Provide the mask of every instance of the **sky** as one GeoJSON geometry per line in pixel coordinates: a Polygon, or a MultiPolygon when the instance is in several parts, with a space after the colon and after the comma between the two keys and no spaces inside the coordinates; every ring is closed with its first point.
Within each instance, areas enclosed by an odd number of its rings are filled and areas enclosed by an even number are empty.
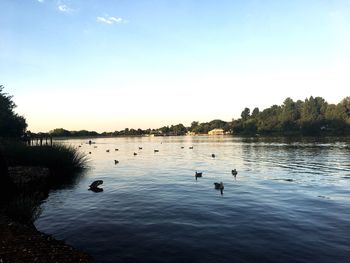
{"type": "Polygon", "coordinates": [[[264,109],[275,104],[281,105],[286,97],[303,100],[310,96],[320,96],[330,103],[337,103],[343,98],[350,95],[350,1],[346,0],[240,0],[54,0],[0,0],[0,84],[6,86],[4,91],[12,95],[17,106],[16,111],[27,119],[30,131],[49,131],[55,128],[74,130],[116,131],[126,128],[152,128],[181,123],[188,126],[193,121],[207,122],[218,118],[229,122],[232,118],[239,118],[244,107],[264,109]]]}

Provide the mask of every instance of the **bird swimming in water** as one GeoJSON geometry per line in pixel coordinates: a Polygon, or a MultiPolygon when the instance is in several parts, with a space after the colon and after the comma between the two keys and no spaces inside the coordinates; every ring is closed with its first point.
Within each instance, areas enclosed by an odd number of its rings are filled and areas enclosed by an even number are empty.
{"type": "Polygon", "coordinates": [[[115,165],[119,163],[119,161],[118,160],[114,160],[115,165]]]}
{"type": "Polygon", "coordinates": [[[216,181],[214,184],[215,189],[220,190],[222,196],[224,188],[223,182],[217,183],[216,181]]]}
{"type": "Polygon", "coordinates": [[[193,149],[193,146],[190,146],[189,149],[193,149]]]}
{"type": "Polygon", "coordinates": [[[119,151],[118,147],[117,149],[116,147],[115,151],[119,151]]]}
{"type": "Polygon", "coordinates": [[[215,154],[210,155],[213,157],[211,158],[215,158],[216,157],[215,154]]]}
{"type": "Polygon", "coordinates": [[[91,154],[91,152],[88,153],[91,154]]]}
{"type": "Polygon", "coordinates": [[[196,170],[195,175],[195,176],[196,181],[198,177],[202,177],[203,172],[202,174],[202,172],[197,172],[196,170]]]}
{"type": "Polygon", "coordinates": [[[181,148],[182,149],[184,149],[183,145],[181,148]]]}
{"type": "Polygon", "coordinates": [[[233,169],[231,172],[234,177],[237,177],[235,176],[239,173],[235,170],[237,169],[233,169]]]}
{"type": "Polygon", "coordinates": [[[103,191],[103,188],[99,188],[98,186],[103,184],[103,180],[97,180],[95,181],[90,185],[88,190],[90,190],[94,192],[99,192],[103,191]]]}
{"type": "Polygon", "coordinates": [[[105,151],[108,153],[111,151],[109,149],[105,151]]]}
{"type": "Polygon", "coordinates": [[[159,150],[155,149],[154,152],[159,152],[159,150]]]}
{"type": "Polygon", "coordinates": [[[132,154],[135,156],[138,154],[135,152],[132,154]]]}
{"type": "Polygon", "coordinates": [[[140,150],[144,149],[142,147],[138,147],[139,151],[140,150]]]}

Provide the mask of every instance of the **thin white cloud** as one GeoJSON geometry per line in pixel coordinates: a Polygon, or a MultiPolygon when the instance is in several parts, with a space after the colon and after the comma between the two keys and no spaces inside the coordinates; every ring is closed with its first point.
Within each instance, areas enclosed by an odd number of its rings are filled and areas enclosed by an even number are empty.
{"type": "Polygon", "coordinates": [[[96,21],[102,23],[109,24],[113,24],[126,23],[126,19],[125,21],[124,19],[120,17],[107,16],[101,17],[103,16],[100,16],[96,18],[96,21]]]}
{"type": "Polygon", "coordinates": [[[43,3],[45,1],[43,0],[37,0],[38,2],[43,3]]]}
{"type": "Polygon", "coordinates": [[[59,11],[66,13],[68,13],[74,10],[72,9],[67,5],[65,4],[59,4],[57,7],[59,11]]]}

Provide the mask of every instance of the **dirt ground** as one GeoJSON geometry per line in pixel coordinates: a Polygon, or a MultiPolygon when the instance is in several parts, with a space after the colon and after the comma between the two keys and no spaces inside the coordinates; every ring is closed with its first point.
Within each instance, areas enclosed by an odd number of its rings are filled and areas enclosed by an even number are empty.
{"type": "Polygon", "coordinates": [[[94,262],[91,256],[87,255],[87,254],[77,250],[61,241],[56,240],[50,236],[40,232],[31,227],[26,226],[1,218],[0,219],[0,263],[44,262],[56,263],[67,262],[94,262]]]}

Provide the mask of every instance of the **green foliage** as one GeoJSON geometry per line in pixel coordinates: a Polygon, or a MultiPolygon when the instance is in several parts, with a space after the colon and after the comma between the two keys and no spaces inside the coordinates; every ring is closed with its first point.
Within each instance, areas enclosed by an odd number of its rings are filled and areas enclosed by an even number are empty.
{"type": "Polygon", "coordinates": [[[82,130],[78,131],[69,131],[62,128],[58,128],[49,132],[50,136],[55,137],[82,137],[97,136],[98,134],[97,132],[93,131],[82,130]]]}
{"type": "Polygon", "coordinates": [[[242,111],[241,116],[241,117],[243,121],[247,121],[249,119],[250,115],[250,109],[248,108],[246,108],[242,111]]]}
{"type": "Polygon", "coordinates": [[[87,156],[81,153],[78,149],[71,146],[60,144],[55,144],[52,146],[28,146],[23,143],[11,141],[12,142],[3,142],[1,146],[1,153],[7,164],[7,166],[37,166],[46,167],[53,171],[72,172],[81,170],[87,167],[87,156]]]}
{"type": "Polygon", "coordinates": [[[192,122],[191,127],[189,127],[189,129],[191,132],[195,132],[197,134],[207,134],[210,130],[217,129],[222,129],[225,131],[229,131],[231,128],[230,123],[218,119],[203,123],[195,122],[197,121],[192,122]]]}
{"type": "Polygon", "coordinates": [[[281,106],[275,105],[261,111],[256,107],[250,116],[249,108],[245,108],[241,115],[241,119],[233,121],[230,125],[234,134],[252,134],[257,133],[261,134],[308,135],[342,135],[349,134],[350,130],[350,97],[344,98],[341,102],[336,105],[327,103],[322,97],[311,97],[301,101],[299,100],[295,102],[290,98],[285,99],[281,106]]]}
{"type": "Polygon", "coordinates": [[[7,94],[3,92],[4,86],[0,85],[0,137],[19,137],[23,135],[27,127],[27,124],[25,119],[14,112],[16,106],[14,102],[12,101],[12,97],[7,94]]]}

